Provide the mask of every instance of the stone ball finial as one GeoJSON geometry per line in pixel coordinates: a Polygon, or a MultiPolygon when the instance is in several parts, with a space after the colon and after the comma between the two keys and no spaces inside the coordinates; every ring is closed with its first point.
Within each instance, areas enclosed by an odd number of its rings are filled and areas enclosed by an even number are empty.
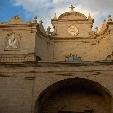
{"type": "Polygon", "coordinates": [[[112,16],[110,15],[108,15],[108,22],[109,22],[113,21],[112,18],[112,16]]]}
{"type": "Polygon", "coordinates": [[[110,15],[108,15],[108,18],[112,16],[110,15]]]}
{"type": "Polygon", "coordinates": [[[37,16],[36,16],[33,18],[33,22],[36,23],[37,23],[37,16]]]}

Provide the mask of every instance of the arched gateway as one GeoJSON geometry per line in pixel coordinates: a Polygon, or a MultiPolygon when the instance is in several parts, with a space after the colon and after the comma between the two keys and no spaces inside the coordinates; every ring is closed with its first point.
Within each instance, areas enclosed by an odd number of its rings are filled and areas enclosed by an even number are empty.
{"type": "Polygon", "coordinates": [[[111,113],[111,103],[112,105],[111,98],[112,98],[109,92],[109,91],[102,86],[98,83],[93,81],[81,78],[75,78],[73,79],[68,79],[60,81],[50,86],[44,91],[41,93],[37,101],[36,102],[35,109],[35,113],[111,113]]]}

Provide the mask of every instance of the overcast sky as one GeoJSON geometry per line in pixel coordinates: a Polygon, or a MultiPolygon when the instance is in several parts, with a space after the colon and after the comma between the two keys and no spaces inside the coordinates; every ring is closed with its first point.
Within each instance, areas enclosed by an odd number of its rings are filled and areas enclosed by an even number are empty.
{"type": "Polygon", "coordinates": [[[42,19],[44,23],[43,24],[47,26],[50,24],[50,20],[52,17],[53,19],[54,13],[58,13],[56,14],[59,15],[64,12],[67,11],[69,11],[69,7],[71,3],[72,4],[76,7],[75,10],[75,11],[79,11],[83,13],[84,13],[87,17],[90,12],[91,16],[95,19],[95,26],[101,24],[102,21],[107,18],[109,14],[113,15],[113,0],[1,0],[0,3],[0,21],[6,21],[12,17],[12,16],[16,15],[20,15],[23,19],[28,20],[32,19],[34,16],[38,16],[39,21],[40,20],[42,19]]]}

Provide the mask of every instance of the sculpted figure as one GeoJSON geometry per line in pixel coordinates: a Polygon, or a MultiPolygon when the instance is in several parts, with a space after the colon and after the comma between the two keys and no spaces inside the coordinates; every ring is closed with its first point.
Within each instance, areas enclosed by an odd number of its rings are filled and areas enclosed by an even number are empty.
{"type": "Polygon", "coordinates": [[[14,48],[14,49],[18,48],[18,39],[16,38],[14,33],[13,33],[8,37],[7,42],[7,47],[5,48],[14,48]]]}

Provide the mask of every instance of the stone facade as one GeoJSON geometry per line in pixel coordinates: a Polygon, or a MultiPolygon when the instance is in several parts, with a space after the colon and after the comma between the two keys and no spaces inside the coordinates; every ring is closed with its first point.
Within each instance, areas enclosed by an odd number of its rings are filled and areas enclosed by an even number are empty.
{"type": "Polygon", "coordinates": [[[0,42],[0,62],[20,62],[27,61],[31,60],[29,61],[34,61],[35,57],[34,58],[35,50],[34,52],[35,48],[35,44],[36,30],[37,24],[35,23],[26,23],[21,20],[19,16],[17,16],[13,17],[8,23],[1,23],[0,26],[0,36],[1,34],[0,40],[1,44],[0,42]]]}
{"type": "MultiPolygon", "coordinates": [[[[42,52],[42,49],[39,44],[39,50],[37,53],[37,55],[43,59],[45,61],[57,61],[64,62],[66,57],[70,55],[70,54],[75,55],[76,55],[79,57],[81,57],[82,61],[102,61],[107,59],[109,55],[112,55],[113,47],[112,45],[113,41],[112,35],[113,29],[112,30],[113,25],[112,18],[111,20],[109,16],[107,20],[103,22],[101,27],[96,29],[96,31],[94,31],[92,30],[93,24],[94,21],[90,15],[87,18],[85,15],[78,12],[72,11],[74,12],[66,12],[58,17],[57,19],[56,15],[52,21],[51,20],[54,30],[54,31],[50,36],[50,40],[48,43],[48,39],[46,39],[42,41],[42,38],[39,38],[39,43],[43,43],[43,47],[46,48],[47,50],[44,49],[44,52],[42,52]],[[47,52],[48,54],[50,56],[45,56],[47,55],[47,52]]],[[[43,37],[42,35],[38,37],[43,37]]]]}
{"type": "Polygon", "coordinates": [[[79,12],[74,11],[71,5],[71,12],[66,12],[58,17],[56,16],[51,20],[54,30],[52,33],[49,26],[46,32],[41,21],[38,24],[36,18],[32,21],[28,22],[25,22],[18,16],[13,17],[9,22],[5,23],[0,23],[0,113],[113,113],[113,85],[112,87],[113,79],[113,21],[110,15],[107,20],[103,22],[102,26],[94,31],[92,29],[94,21],[90,15],[87,17],[83,14],[79,12]]]}

